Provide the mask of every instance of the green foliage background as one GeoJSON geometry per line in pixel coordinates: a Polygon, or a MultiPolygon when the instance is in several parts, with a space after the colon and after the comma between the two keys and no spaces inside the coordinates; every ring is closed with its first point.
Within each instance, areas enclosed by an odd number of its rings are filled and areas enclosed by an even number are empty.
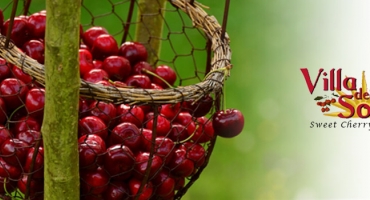
{"type": "MultiPolygon", "coordinates": [[[[208,167],[183,199],[233,199],[237,200],[244,199],[293,199],[302,186],[313,183],[311,179],[315,171],[315,165],[310,161],[312,154],[306,154],[307,149],[311,149],[314,143],[312,139],[298,133],[302,124],[295,119],[300,113],[302,97],[293,96],[295,90],[299,90],[296,82],[303,82],[297,75],[298,66],[307,60],[305,55],[307,49],[303,47],[311,42],[311,38],[302,37],[308,29],[306,25],[309,21],[316,4],[301,0],[277,0],[273,1],[261,0],[248,0],[244,1],[231,1],[227,30],[231,40],[231,47],[233,52],[231,77],[226,81],[226,107],[239,109],[245,114],[245,128],[241,135],[233,139],[227,139],[219,138],[208,167]]],[[[224,1],[200,0],[201,3],[210,7],[207,12],[222,22],[224,1]]],[[[90,0],[84,2],[92,12],[103,13],[111,10],[110,5],[101,0],[90,0]]],[[[118,27],[113,15],[106,18],[96,19],[95,23],[102,24],[113,34],[117,33],[117,39],[120,40],[118,27]]],[[[194,75],[194,68],[188,66],[192,63],[185,59],[179,59],[175,62],[178,70],[190,77],[194,75]]],[[[179,52],[187,48],[187,41],[175,35],[171,39],[179,52]]],[[[163,42],[162,59],[171,61],[172,53],[170,44],[163,42]]],[[[44,1],[38,0],[33,0],[31,10],[33,12],[44,9],[44,1]]],[[[166,19],[170,27],[179,25],[169,12],[166,19]]],[[[188,33],[194,35],[195,43],[204,45],[204,41],[198,33],[188,33]]],[[[82,11],[82,23],[89,23],[89,13],[82,11]]],[[[4,8],[10,0],[1,0],[0,8],[4,8]]],[[[196,59],[199,63],[205,63],[204,55],[196,59]]],[[[123,4],[116,13],[125,12],[126,8],[123,4]]],[[[199,75],[199,79],[194,79],[183,84],[188,84],[198,81],[203,76],[199,75]]],[[[8,18],[10,9],[8,8],[4,18],[8,18]]]]}

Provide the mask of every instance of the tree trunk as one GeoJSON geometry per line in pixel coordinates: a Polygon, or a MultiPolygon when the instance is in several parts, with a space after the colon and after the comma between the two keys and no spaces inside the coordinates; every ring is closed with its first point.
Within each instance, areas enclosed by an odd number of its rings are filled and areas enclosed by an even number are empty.
{"type": "Polygon", "coordinates": [[[78,52],[79,46],[79,33],[81,0],[46,0],[47,20],[46,25],[45,48],[45,54],[46,92],[45,97],[44,120],[42,126],[42,131],[44,143],[44,164],[45,182],[44,199],[51,200],[75,200],[80,198],[79,179],[79,168],[77,136],[78,124],[78,112],[79,90],[80,85],[78,52]]]}
{"type": "Polygon", "coordinates": [[[137,25],[135,40],[144,44],[148,50],[148,63],[155,65],[158,60],[160,54],[161,40],[163,28],[164,19],[164,9],[166,5],[167,0],[139,0],[139,4],[138,21],[142,22],[137,25]]]}

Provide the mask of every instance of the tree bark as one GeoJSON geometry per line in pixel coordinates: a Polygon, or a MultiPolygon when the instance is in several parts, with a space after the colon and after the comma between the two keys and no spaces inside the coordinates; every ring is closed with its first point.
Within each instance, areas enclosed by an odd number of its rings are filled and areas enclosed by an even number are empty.
{"type": "Polygon", "coordinates": [[[143,43],[146,47],[148,51],[148,63],[155,65],[159,58],[161,47],[161,41],[163,29],[164,17],[164,9],[166,5],[167,0],[139,0],[139,4],[138,21],[142,22],[137,25],[135,37],[135,41],[143,43]]]}
{"type": "Polygon", "coordinates": [[[45,178],[44,199],[51,200],[57,200],[61,199],[70,200],[75,200],[80,198],[79,180],[79,167],[77,138],[78,122],[78,112],[79,90],[80,84],[78,50],[79,48],[79,33],[81,0],[46,0],[47,19],[46,24],[45,49],[45,76],[46,90],[45,99],[44,118],[42,126],[42,130],[44,145],[44,174],[45,178]]]}

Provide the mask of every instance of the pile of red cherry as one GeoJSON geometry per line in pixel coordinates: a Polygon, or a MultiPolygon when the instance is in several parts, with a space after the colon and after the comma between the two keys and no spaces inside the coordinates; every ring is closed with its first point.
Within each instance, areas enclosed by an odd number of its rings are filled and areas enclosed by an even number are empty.
{"type": "MultiPolygon", "coordinates": [[[[234,137],[242,131],[244,119],[240,111],[233,109],[217,112],[209,119],[213,104],[213,97],[208,95],[196,102],[185,102],[174,104],[165,104],[155,108],[147,105],[120,105],[88,99],[80,98],[79,127],[78,135],[81,185],[81,199],[101,199],[110,200],[131,198],[136,195],[140,195],[140,199],[173,199],[175,192],[184,186],[185,178],[191,176],[204,165],[207,153],[206,144],[217,135],[224,137],[234,137]],[[149,168],[147,180],[140,194],[137,193],[149,168]],[[156,132],[152,131],[156,120],[156,132]]],[[[42,199],[43,183],[43,147],[41,142],[32,172],[30,169],[36,141],[42,141],[40,131],[44,113],[43,113],[45,89],[36,83],[18,67],[10,64],[0,57],[0,195],[18,190],[25,194],[27,178],[32,174],[30,189],[30,199],[42,199]]],[[[79,53],[81,78],[86,81],[116,87],[130,87],[160,90],[172,86],[176,80],[176,73],[169,66],[161,65],[154,68],[147,61],[147,51],[142,44],[135,42],[125,42],[119,47],[115,39],[103,27],[92,27],[84,31],[81,26],[81,43],[79,53]]],[[[26,54],[42,64],[44,63],[44,43],[46,12],[42,11],[28,16],[15,17],[10,39],[26,54]]],[[[0,9],[0,31],[5,36],[9,26],[9,20],[3,22],[3,16],[0,9]]]]}

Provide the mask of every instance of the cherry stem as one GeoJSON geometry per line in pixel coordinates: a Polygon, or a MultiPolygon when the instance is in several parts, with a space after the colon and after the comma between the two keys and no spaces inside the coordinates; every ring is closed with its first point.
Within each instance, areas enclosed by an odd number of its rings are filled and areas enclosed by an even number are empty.
{"type": "Polygon", "coordinates": [[[199,124],[197,124],[193,133],[187,138],[181,141],[177,142],[175,142],[175,144],[179,144],[189,141],[194,135],[196,131],[199,127],[199,124]]]}
{"type": "Polygon", "coordinates": [[[144,72],[149,74],[159,79],[165,83],[169,88],[174,88],[174,87],[161,77],[158,75],[148,70],[144,69],[141,70],[144,71],[144,72]]]}
{"type": "Polygon", "coordinates": [[[7,127],[9,130],[10,126],[9,128],[10,125],[9,125],[11,121],[10,120],[16,112],[25,106],[26,105],[23,105],[17,108],[10,114],[9,119],[6,124],[5,127],[7,127]]]}

